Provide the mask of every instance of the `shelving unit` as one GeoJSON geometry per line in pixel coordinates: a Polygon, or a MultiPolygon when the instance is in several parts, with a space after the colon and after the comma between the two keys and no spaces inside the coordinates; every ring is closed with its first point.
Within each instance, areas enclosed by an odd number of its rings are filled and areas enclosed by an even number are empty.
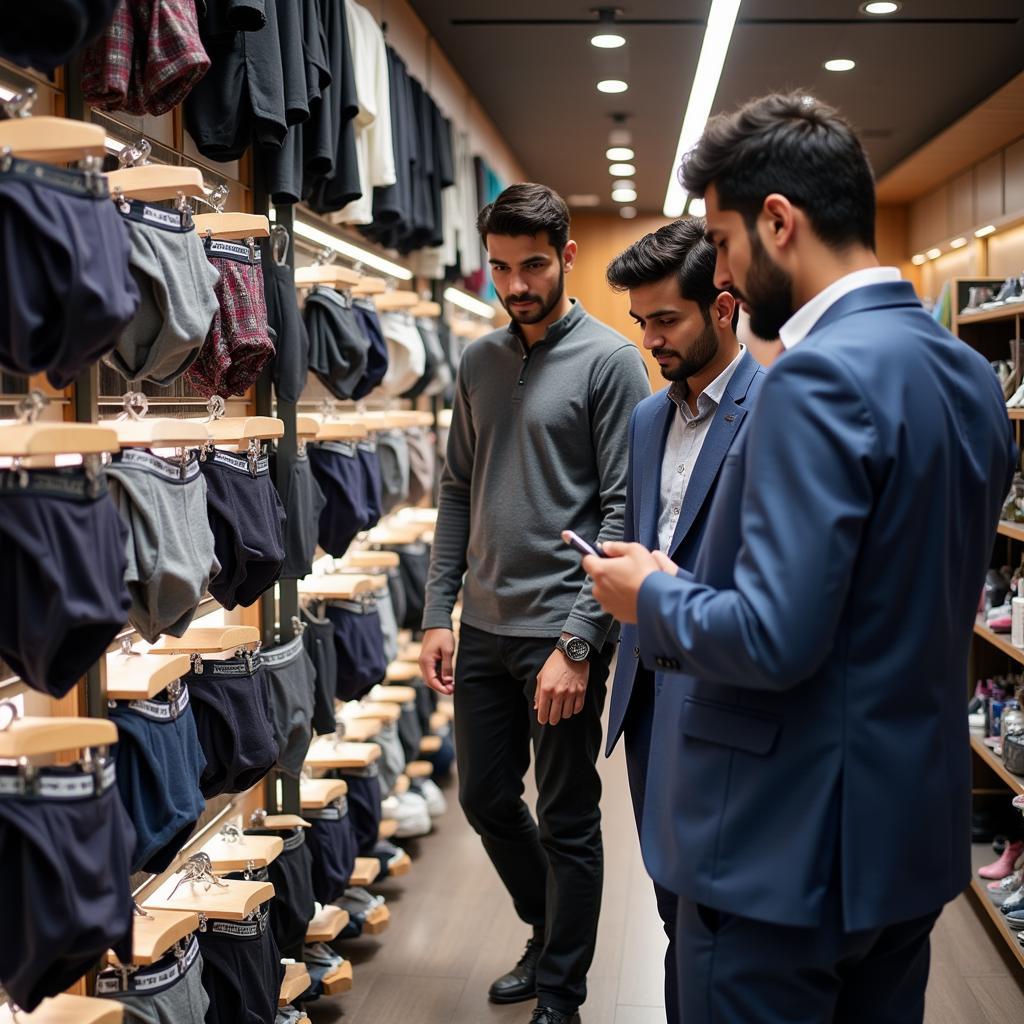
{"type": "Polygon", "coordinates": [[[997,526],[997,531],[1000,535],[1005,536],[1013,540],[1024,542],[1024,524],[1020,524],[1002,521],[997,526]]]}
{"type": "Polygon", "coordinates": [[[1017,937],[1018,931],[1024,931],[1024,928],[1011,926],[999,909],[1000,900],[996,899],[987,889],[987,880],[980,878],[977,873],[978,869],[992,862],[994,855],[991,844],[972,844],[972,874],[971,889],[980,905],[993,922],[998,932],[1020,965],[1024,968],[1024,948],[1017,937]]]}
{"type": "Polygon", "coordinates": [[[1024,664],[1024,651],[1015,647],[1009,642],[1008,635],[996,633],[979,621],[974,624],[974,632],[976,636],[980,637],[993,646],[1019,663],[1024,664]]]}
{"type": "Polygon", "coordinates": [[[1014,774],[1007,769],[1000,758],[988,747],[984,743],[982,738],[972,733],[971,740],[971,747],[977,757],[990,768],[1018,795],[1024,795],[1024,778],[1014,774]]]}

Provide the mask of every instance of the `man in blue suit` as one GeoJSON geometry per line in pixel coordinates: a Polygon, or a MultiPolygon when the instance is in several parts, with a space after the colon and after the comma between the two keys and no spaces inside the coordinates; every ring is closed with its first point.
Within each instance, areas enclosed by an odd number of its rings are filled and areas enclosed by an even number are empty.
{"type": "Polygon", "coordinates": [[[637,622],[641,660],[666,674],[651,741],[662,760],[648,774],[642,841],[647,865],[660,884],[679,894],[677,930],[682,1016],[687,1024],[909,1024],[922,1021],[931,929],[943,905],[963,890],[970,877],[970,758],[965,707],[967,660],[976,608],[1016,455],[998,382],[983,357],[936,325],[895,269],[879,267],[874,252],[874,186],[866,155],[847,121],[812,97],[775,94],[711,121],[683,168],[686,188],[706,198],[708,235],[718,249],[716,285],[733,290],[750,311],[752,329],[763,338],[780,334],[786,350],[768,374],[742,436],[724,461],[697,562],[689,574],[639,545],[605,545],[611,558],[584,561],[602,605],[625,622],[637,622]]]}
{"type": "MultiPolygon", "coordinates": [[[[714,286],[716,251],[706,237],[703,219],[677,220],[642,238],[614,259],[606,272],[611,288],[629,293],[630,313],[643,333],[643,345],[652,353],[670,387],[642,401],[632,412],[623,539],[664,553],[683,569],[693,569],[707,522],[707,512],[723,460],[740,435],[765,373],[734,334],[738,309],[734,296],[714,286]]],[[[611,697],[606,754],[610,755],[622,734],[624,738],[628,776],[638,831],[641,827],[648,762],[659,764],[662,754],[650,748],[656,689],[661,685],[654,673],[640,663],[636,626],[628,624],[623,631],[611,697]]],[[[656,901],[670,942],[665,961],[665,999],[668,1024],[679,1022],[674,943],[677,895],[655,882],[656,901]]]]}

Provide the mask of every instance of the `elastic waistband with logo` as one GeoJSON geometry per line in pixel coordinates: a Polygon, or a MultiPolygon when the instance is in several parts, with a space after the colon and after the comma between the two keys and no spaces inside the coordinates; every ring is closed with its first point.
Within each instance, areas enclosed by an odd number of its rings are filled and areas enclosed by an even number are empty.
{"type": "Polygon", "coordinates": [[[174,233],[184,233],[195,232],[191,209],[180,210],[154,206],[139,200],[119,200],[118,205],[119,212],[124,219],[143,224],[174,233]]]}
{"type": "Polygon", "coordinates": [[[106,178],[102,173],[65,169],[39,162],[11,156],[2,156],[0,160],[0,180],[18,180],[48,187],[76,196],[97,199],[105,199],[109,197],[109,190],[106,178]]]}
{"type": "Polygon", "coordinates": [[[107,483],[105,475],[100,469],[90,473],[85,467],[70,467],[40,470],[11,469],[6,471],[0,469],[0,493],[29,493],[82,501],[93,501],[107,493],[107,483]]]}
{"type": "MultiPolygon", "coordinates": [[[[281,837],[283,841],[283,852],[293,851],[304,845],[306,841],[305,828],[301,827],[296,827],[292,829],[263,829],[257,828],[245,830],[247,835],[272,835],[281,837]]],[[[305,816],[305,810],[302,815],[305,816]]]]}
{"type": "Polygon", "coordinates": [[[120,466],[130,469],[148,472],[172,483],[187,483],[195,480],[200,474],[198,458],[194,452],[189,454],[184,463],[179,459],[166,459],[147,451],[135,449],[125,449],[111,458],[111,465],[120,466]]]}
{"type": "Polygon", "coordinates": [[[195,676],[212,677],[246,677],[254,675],[262,666],[262,653],[257,651],[239,657],[220,660],[204,659],[200,656],[194,656],[192,665],[191,674],[195,676]]]}
{"type": "Polygon", "coordinates": [[[211,238],[204,238],[204,245],[208,257],[226,258],[253,266],[261,264],[261,254],[259,249],[244,242],[237,242],[211,238]]]}
{"type": "Polygon", "coordinates": [[[215,465],[248,475],[267,475],[269,471],[269,457],[264,454],[254,460],[255,470],[251,468],[249,458],[245,455],[238,455],[215,448],[207,457],[207,461],[215,465]]]}
{"type": "Polygon", "coordinates": [[[187,686],[181,683],[181,692],[176,699],[167,701],[147,700],[132,700],[121,705],[127,710],[156,721],[171,722],[180,717],[189,706],[190,700],[187,686]]]}
{"type": "Polygon", "coordinates": [[[32,767],[0,768],[0,797],[25,797],[34,799],[79,800],[101,795],[114,785],[116,779],[115,762],[106,758],[92,767],[62,768],[38,768],[32,767]]]}
{"type": "Polygon", "coordinates": [[[302,809],[302,816],[310,820],[333,821],[339,821],[347,815],[348,811],[347,797],[340,796],[323,808],[302,809]]]}
{"type": "Polygon", "coordinates": [[[361,600],[328,599],[327,603],[329,607],[345,610],[359,616],[366,616],[377,613],[375,598],[372,593],[363,594],[361,600]]]}
{"type": "Polygon", "coordinates": [[[378,762],[374,761],[364,766],[339,769],[338,776],[344,779],[353,778],[365,778],[363,779],[375,778],[379,776],[379,767],[378,762]]]}
{"type": "Polygon", "coordinates": [[[96,995],[135,992],[148,995],[154,995],[171,987],[184,977],[197,960],[199,953],[198,938],[193,934],[186,949],[180,956],[173,952],[163,957],[154,964],[143,967],[108,968],[99,974],[96,981],[96,995]]]}
{"type": "Polygon", "coordinates": [[[357,454],[357,446],[355,442],[333,441],[318,442],[318,446],[321,450],[344,456],[348,458],[355,458],[357,454]]]}
{"type": "Polygon", "coordinates": [[[213,920],[208,923],[207,934],[218,935],[238,939],[253,939],[263,934],[266,930],[269,919],[269,904],[264,904],[265,909],[261,909],[255,912],[251,919],[243,921],[235,921],[213,920]]]}
{"type": "Polygon", "coordinates": [[[261,656],[263,666],[276,668],[288,664],[300,657],[304,649],[300,634],[284,645],[270,650],[261,650],[261,656]]]}

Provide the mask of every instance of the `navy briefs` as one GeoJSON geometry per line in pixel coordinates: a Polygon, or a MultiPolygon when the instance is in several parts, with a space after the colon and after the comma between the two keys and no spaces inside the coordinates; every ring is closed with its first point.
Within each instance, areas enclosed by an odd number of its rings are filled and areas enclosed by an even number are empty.
{"type": "Polygon", "coordinates": [[[294,829],[282,830],[249,829],[246,834],[279,835],[285,843],[282,852],[267,868],[268,880],[274,885],[275,895],[270,906],[270,923],[279,949],[283,957],[301,960],[308,926],[315,914],[315,895],[313,885],[313,854],[306,840],[306,828],[298,827],[294,829]]]}
{"type": "Polygon", "coordinates": [[[415,702],[410,702],[402,706],[402,712],[397,722],[398,733],[408,761],[418,760],[420,756],[420,749],[424,733],[415,702]]]}
{"type": "Polygon", "coordinates": [[[357,840],[345,796],[338,798],[326,807],[317,809],[303,809],[302,816],[311,823],[306,840],[312,854],[312,880],[315,897],[323,905],[341,897],[349,884],[358,852],[357,840]]]}
{"type": "Polygon", "coordinates": [[[205,807],[199,781],[207,763],[200,746],[186,686],[179,685],[174,699],[165,691],[160,699],[109,702],[109,716],[118,726],[119,735],[116,749],[117,783],[122,802],[135,828],[137,838],[130,870],[159,873],[167,869],[193,830],[205,807]]]}
{"type": "Polygon", "coordinates": [[[30,687],[58,698],[65,695],[105,651],[127,621],[132,599],[125,585],[127,530],[109,494],[104,473],[91,474],[83,466],[53,469],[0,471],[0,546],[6,562],[0,581],[0,655],[30,687]]]}
{"type": "Polygon", "coordinates": [[[284,562],[284,532],[285,511],[269,474],[269,461],[266,456],[250,459],[246,454],[238,455],[214,449],[199,464],[207,485],[209,522],[214,536],[216,556],[221,565],[221,571],[210,584],[210,593],[228,610],[240,605],[247,607],[278,581],[284,562]]]}
{"type": "Polygon", "coordinates": [[[358,856],[371,856],[379,837],[382,795],[380,786],[378,765],[374,762],[364,768],[339,770],[331,774],[346,781],[348,788],[348,805],[358,856]]]}
{"type": "MultiPolygon", "coordinates": [[[[285,560],[281,575],[282,579],[301,579],[310,574],[317,544],[320,518],[327,501],[315,477],[306,447],[301,444],[296,454],[289,459],[290,465],[285,491],[281,495],[287,518],[284,533],[285,560]]],[[[277,453],[274,460],[282,458],[281,454],[277,453]]]]}
{"type": "Polygon", "coordinates": [[[331,601],[326,606],[325,615],[333,623],[335,631],[335,647],[338,669],[336,679],[336,697],[346,701],[359,699],[384,680],[387,670],[384,648],[384,639],[379,616],[372,600],[366,601],[331,601]]]}
{"type": "Polygon", "coordinates": [[[212,920],[208,922],[207,930],[198,934],[203,961],[202,982],[210,1001],[205,1024],[274,1024],[280,991],[285,971],[269,920],[269,906],[265,903],[249,920],[237,921],[212,920]]]}
{"type": "Polygon", "coordinates": [[[371,438],[357,442],[358,457],[363,470],[365,480],[366,500],[368,519],[366,529],[376,526],[384,512],[383,493],[380,462],[378,457],[376,441],[371,438]]]}
{"type": "Polygon", "coordinates": [[[116,792],[114,763],[96,758],[90,767],[35,768],[28,778],[15,767],[0,766],[0,906],[10,927],[0,945],[0,984],[20,1008],[31,1013],[44,998],[61,993],[92,968],[111,947],[122,962],[130,962],[132,950],[133,904],[129,881],[131,852],[135,842],[134,831],[116,792]]]}
{"type": "Polygon", "coordinates": [[[425,600],[426,584],[430,560],[430,546],[423,542],[417,542],[410,544],[393,546],[392,549],[399,555],[400,563],[399,567],[405,598],[405,608],[404,617],[398,621],[400,628],[419,630],[421,626],[425,600]]]}
{"type": "Polygon", "coordinates": [[[200,782],[202,793],[206,799],[224,793],[242,792],[264,778],[277,762],[278,748],[272,720],[269,680],[260,663],[260,654],[221,660],[194,659],[193,670],[181,678],[182,684],[188,687],[199,742],[207,763],[200,782]]]}
{"type": "Polygon", "coordinates": [[[295,636],[291,641],[279,647],[261,651],[261,659],[269,681],[272,720],[279,749],[278,764],[283,773],[298,778],[312,738],[312,718],[314,701],[315,669],[299,636],[295,636]]]}
{"type": "Polygon", "coordinates": [[[304,628],[302,634],[303,643],[313,663],[315,672],[314,707],[312,722],[314,732],[319,735],[335,733],[336,727],[335,695],[337,672],[337,657],[334,644],[334,625],[329,619],[317,617],[310,608],[303,608],[300,613],[304,628]]]}
{"type": "Polygon", "coordinates": [[[170,952],[151,965],[127,968],[111,967],[99,973],[96,982],[96,996],[117,1000],[124,1008],[124,1024],[204,1024],[210,1000],[202,986],[203,963],[197,936],[193,934],[175,945],[170,952]]]}
{"type": "Polygon", "coordinates": [[[371,521],[366,489],[366,475],[355,443],[330,441],[306,446],[314,474],[327,501],[319,520],[318,543],[325,552],[336,557],[342,557],[359,532],[368,528],[371,521]]]}
{"type": "Polygon", "coordinates": [[[365,372],[353,392],[353,399],[361,399],[378,387],[387,372],[388,364],[388,351],[376,310],[371,300],[357,298],[353,303],[353,309],[359,328],[369,344],[365,372]]]}
{"type": "Polygon", "coordinates": [[[128,232],[110,198],[103,174],[64,169],[16,157],[0,156],[0,264],[5,268],[0,288],[0,322],[5,326],[0,341],[0,367],[14,374],[31,375],[45,371],[54,388],[66,388],[87,368],[111,350],[139,307],[140,293],[129,271],[130,244],[128,232]]]}

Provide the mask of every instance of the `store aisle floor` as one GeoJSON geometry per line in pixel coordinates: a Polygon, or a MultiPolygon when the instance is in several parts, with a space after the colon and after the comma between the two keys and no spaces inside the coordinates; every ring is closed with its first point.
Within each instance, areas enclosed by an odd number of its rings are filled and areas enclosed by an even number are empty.
{"type": "MultiPolygon", "coordinates": [[[[461,815],[453,783],[446,790],[450,808],[430,837],[407,845],[415,861],[411,875],[381,884],[392,911],[391,927],[383,936],[346,943],[343,950],[354,963],[355,983],[352,992],[307,1007],[314,1024],[526,1024],[533,1004],[498,1007],[486,1002],[487,985],[517,960],[528,937],[475,835],[461,815]]],[[[590,977],[590,994],[582,1013],[583,1024],[664,1024],[661,972],[664,939],[635,836],[621,748],[600,766],[606,787],[603,801],[606,868],[604,899],[597,953],[590,977]]],[[[936,928],[926,1024],[1010,1024],[1024,1019],[1024,996],[1018,969],[994,951],[994,945],[970,900],[963,896],[947,909],[936,928]]]]}

